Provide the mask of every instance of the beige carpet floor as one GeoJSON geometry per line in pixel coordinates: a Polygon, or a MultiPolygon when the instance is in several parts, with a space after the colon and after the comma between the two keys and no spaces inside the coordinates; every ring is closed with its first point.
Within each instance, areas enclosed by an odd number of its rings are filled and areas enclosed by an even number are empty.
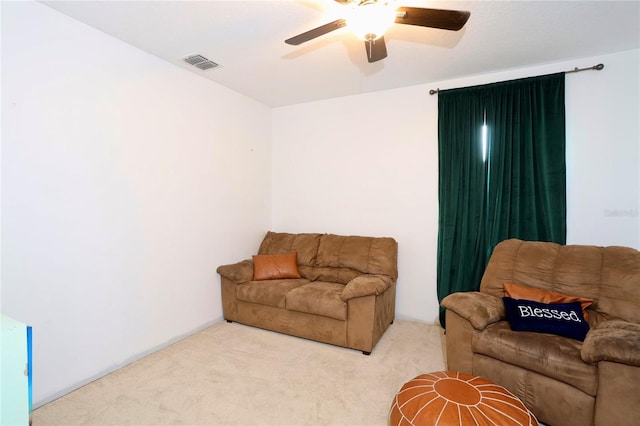
{"type": "Polygon", "coordinates": [[[440,327],[422,323],[395,320],[369,356],[357,351],[324,344],[232,323],[221,322],[87,385],[35,410],[33,414],[33,425],[277,425],[386,425],[390,406],[394,395],[404,383],[419,374],[444,369],[443,336],[440,327]]]}

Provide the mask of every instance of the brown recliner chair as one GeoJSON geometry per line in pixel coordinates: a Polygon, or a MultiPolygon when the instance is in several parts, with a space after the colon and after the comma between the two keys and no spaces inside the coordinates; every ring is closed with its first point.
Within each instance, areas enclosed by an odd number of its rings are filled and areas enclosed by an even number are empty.
{"type": "Polygon", "coordinates": [[[505,387],[518,396],[540,421],[553,426],[591,425],[602,426],[640,425],[640,251],[625,247],[602,247],[535,242],[509,239],[496,246],[482,279],[479,292],[462,292],[449,295],[441,303],[446,309],[446,344],[448,369],[481,376],[505,387]],[[513,283],[555,292],[592,299],[593,303],[587,310],[590,329],[584,342],[551,334],[512,330],[505,317],[503,283],[513,283]]]}

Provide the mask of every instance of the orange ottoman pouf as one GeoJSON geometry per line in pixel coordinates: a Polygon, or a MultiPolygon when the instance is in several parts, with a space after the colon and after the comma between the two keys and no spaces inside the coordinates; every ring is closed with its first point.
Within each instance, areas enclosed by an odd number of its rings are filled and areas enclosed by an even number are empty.
{"type": "Polygon", "coordinates": [[[471,425],[477,426],[490,425],[507,425],[538,426],[539,424],[535,417],[518,398],[506,389],[483,378],[455,372],[441,372],[420,375],[403,385],[393,400],[389,417],[389,425],[396,426],[423,425],[428,426],[471,425]]]}

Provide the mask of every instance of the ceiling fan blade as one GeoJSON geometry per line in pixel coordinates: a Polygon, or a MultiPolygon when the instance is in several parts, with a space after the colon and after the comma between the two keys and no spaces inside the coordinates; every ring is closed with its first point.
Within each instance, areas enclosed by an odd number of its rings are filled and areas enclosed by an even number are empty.
{"type": "Polygon", "coordinates": [[[339,29],[347,25],[346,20],[344,19],[339,19],[334,21],[300,34],[288,39],[284,42],[291,45],[298,45],[323,35],[335,30],[339,29]]]}
{"type": "Polygon", "coordinates": [[[460,11],[424,8],[410,7],[400,7],[396,9],[398,16],[395,21],[396,23],[421,26],[456,31],[460,30],[466,23],[470,16],[470,12],[466,11],[460,11]]]}
{"type": "Polygon", "coordinates": [[[387,53],[385,41],[382,35],[379,39],[373,40],[364,41],[366,49],[367,57],[369,63],[375,62],[383,59],[387,57],[387,53]]]}

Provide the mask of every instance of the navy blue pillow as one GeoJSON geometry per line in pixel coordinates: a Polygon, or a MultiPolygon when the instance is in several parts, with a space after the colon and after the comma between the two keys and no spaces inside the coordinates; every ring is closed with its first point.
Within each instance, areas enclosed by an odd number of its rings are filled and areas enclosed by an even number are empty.
{"type": "Polygon", "coordinates": [[[582,341],[584,340],[589,330],[589,326],[583,316],[580,302],[547,304],[530,300],[518,299],[514,299],[507,297],[503,297],[505,307],[508,321],[512,330],[517,331],[529,331],[554,334],[571,338],[582,341]]]}

